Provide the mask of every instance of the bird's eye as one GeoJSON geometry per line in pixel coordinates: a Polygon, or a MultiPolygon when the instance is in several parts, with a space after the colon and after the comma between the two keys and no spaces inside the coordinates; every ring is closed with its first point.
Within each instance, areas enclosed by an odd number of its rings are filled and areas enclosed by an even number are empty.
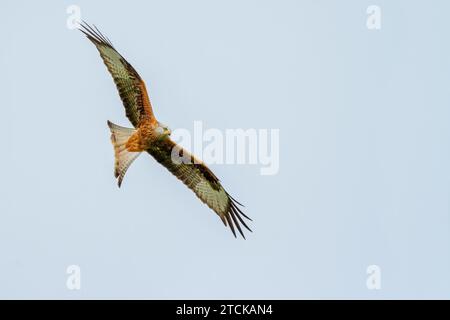
{"type": "Polygon", "coordinates": [[[159,134],[163,134],[164,130],[162,127],[158,127],[156,130],[157,133],[159,134]]]}

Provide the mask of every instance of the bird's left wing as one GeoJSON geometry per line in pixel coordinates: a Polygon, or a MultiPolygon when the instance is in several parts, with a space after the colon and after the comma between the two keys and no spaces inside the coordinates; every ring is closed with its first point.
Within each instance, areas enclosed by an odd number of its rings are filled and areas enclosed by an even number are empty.
{"type": "Polygon", "coordinates": [[[241,210],[238,206],[240,204],[228,194],[222,186],[219,180],[204,163],[197,160],[188,152],[168,138],[154,144],[146,151],[151,155],[196,194],[199,199],[210,207],[221,219],[225,226],[229,226],[236,238],[235,227],[245,239],[241,224],[250,231],[252,230],[247,226],[242,217],[249,219],[241,210]],[[183,159],[188,161],[179,161],[183,159]]]}
{"type": "Polygon", "coordinates": [[[143,116],[151,121],[156,122],[148,96],[145,84],[137,72],[116,50],[108,39],[94,26],[92,27],[86,23],[82,22],[79,30],[85,34],[97,48],[103,61],[113,78],[126,111],[127,116],[134,127],[138,127],[143,116]]]}

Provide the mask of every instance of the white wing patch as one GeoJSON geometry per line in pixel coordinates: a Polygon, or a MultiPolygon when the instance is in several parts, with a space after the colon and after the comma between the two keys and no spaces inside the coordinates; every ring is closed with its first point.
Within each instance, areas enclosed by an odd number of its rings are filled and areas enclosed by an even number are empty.
{"type": "Polygon", "coordinates": [[[216,190],[212,189],[210,184],[207,180],[202,180],[194,187],[194,191],[198,194],[199,198],[203,200],[207,205],[217,213],[221,213],[218,215],[223,215],[227,213],[227,208],[229,201],[228,196],[223,188],[216,190]]]}

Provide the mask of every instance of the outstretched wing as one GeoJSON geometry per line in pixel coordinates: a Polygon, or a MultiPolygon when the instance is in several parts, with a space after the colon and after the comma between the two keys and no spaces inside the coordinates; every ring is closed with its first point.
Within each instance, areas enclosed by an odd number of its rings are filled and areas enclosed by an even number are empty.
{"type": "Polygon", "coordinates": [[[85,34],[90,41],[92,41],[97,48],[108,70],[112,76],[119,92],[120,97],[126,110],[126,115],[134,127],[138,127],[142,118],[146,118],[156,122],[148,96],[145,84],[137,72],[115,49],[112,44],[96,27],[92,27],[86,23],[82,22],[79,30],[85,34]]]}
{"type": "Polygon", "coordinates": [[[218,179],[204,163],[195,163],[193,155],[183,149],[168,138],[153,145],[147,152],[151,155],[196,194],[199,199],[210,207],[220,217],[224,224],[229,226],[236,238],[235,226],[245,240],[245,236],[241,228],[241,224],[250,231],[252,231],[243,220],[242,216],[250,220],[241,210],[237,205],[241,205],[227,193],[220,183],[218,179]],[[179,160],[184,159],[184,161],[179,160]]]}

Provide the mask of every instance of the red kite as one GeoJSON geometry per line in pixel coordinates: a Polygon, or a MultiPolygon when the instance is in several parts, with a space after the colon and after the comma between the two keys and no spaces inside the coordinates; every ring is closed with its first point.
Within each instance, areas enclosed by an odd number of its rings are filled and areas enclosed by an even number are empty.
{"type": "Polygon", "coordinates": [[[216,213],[220,218],[226,227],[228,225],[236,238],[235,226],[244,239],[246,239],[240,225],[251,231],[242,218],[251,219],[243,213],[238,206],[243,206],[226,192],[219,180],[205,164],[198,160],[194,156],[170,139],[171,132],[168,127],[157,121],[154,115],[145,84],[137,72],[115,49],[110,41],[95,27],[84,22],[80,25],[80,29],[97,48],[104,63],[112,76],[126,111],[126,115],[132,124],[134,128],[127,128],[116,125],[109,121],[107,122],[111,132],[111,139],[115,154],[115,176],[118,180],[118,186],[121,186],[125,173],[134,160],[143,152],[147,152],[158,162],[165,167],[195,193],[197,197],[216,213]],[[174,150],[185,159],[190,161],[174,161],[172,156],[174,150]]]}

